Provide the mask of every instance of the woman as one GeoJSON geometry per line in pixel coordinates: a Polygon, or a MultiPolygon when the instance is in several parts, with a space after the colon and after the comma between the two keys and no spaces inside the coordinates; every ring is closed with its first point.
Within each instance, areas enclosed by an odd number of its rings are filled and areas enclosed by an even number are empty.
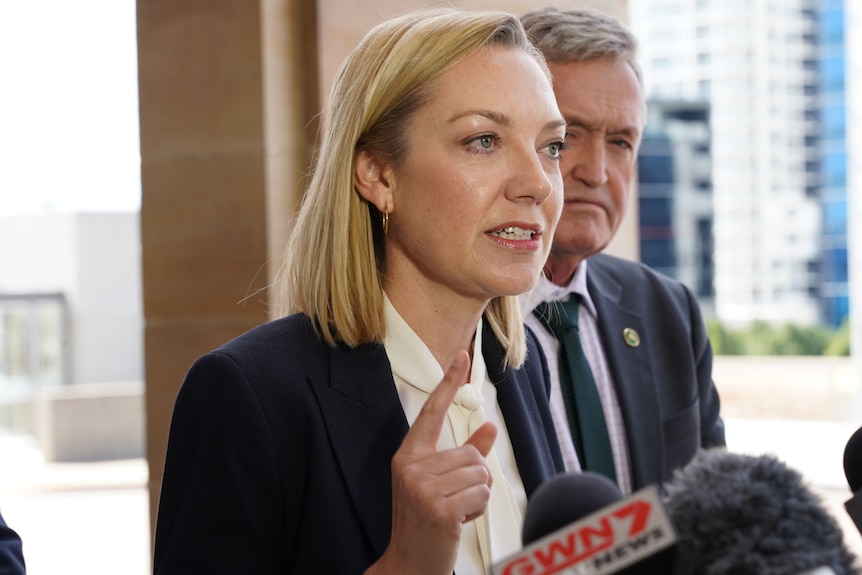
{"type": "Polygon", "coordinates": [[[184,380],[173,415],[156,530],[154,568],[156,573],[387,573],[478,573],[519,547],[520,515],[533,488],[563,468],[547,405],[547,367],[531,335],[525,334],[516,295],[534,286],[545,260],[563,201],[558,162],[565,131],[543,59],[529,43],[516,17],[502,13],[437,10],[414,13],[383,23],[370,32],[344,63],[328,100],[327,123],[313,174],[288,244],[283,274],[288,316],[255,329],[198,360],[184,380]]]}

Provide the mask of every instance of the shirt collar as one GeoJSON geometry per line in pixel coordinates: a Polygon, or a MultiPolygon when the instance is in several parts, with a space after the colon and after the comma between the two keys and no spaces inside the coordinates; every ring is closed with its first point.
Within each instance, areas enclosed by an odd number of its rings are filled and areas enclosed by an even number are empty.
{"type": "Polygon", "coordinates": [[[578,265],[569,283],[563,286],[556,285],[542,275],[533,289],[522,296],[521,300],[525,314],[530,313],[543,301],[564,301],[573,293],[580,295],[582,304],[589,312],[593,318],[597,318],[597,311],[587,288],[587,280],[588,260],[584,259],[578,265]]]}
{"type": "MultiPolygon", "coordinates": [[[[386,334],[384,345],[394,375],[409,384],[430,394],[443,378],[444,371],[425,344],[400,315],[384,293],[384,313],[386,324],[386,334]]],[[[485,363],[481,353],[482,345],[482,319],[480,319],[476,329],[472,353],[472,363],[469,381],[481,388],[487,376],[485,363]]]]}

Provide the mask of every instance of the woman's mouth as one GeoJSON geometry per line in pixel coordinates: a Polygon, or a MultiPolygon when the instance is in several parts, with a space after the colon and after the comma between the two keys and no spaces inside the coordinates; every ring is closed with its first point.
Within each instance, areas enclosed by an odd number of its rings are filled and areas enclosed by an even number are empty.
{"type": "Polygon", "coordinates": [[[514,226],[510,226],[489,233],[494,236],[509,240],[529,240],[534,238],[537,232],[533,230],[526,229],[514,226]]]}

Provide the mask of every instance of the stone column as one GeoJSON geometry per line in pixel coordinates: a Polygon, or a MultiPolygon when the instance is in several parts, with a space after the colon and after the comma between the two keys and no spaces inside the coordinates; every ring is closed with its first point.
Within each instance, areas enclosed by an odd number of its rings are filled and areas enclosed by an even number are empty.
{"type": "Polygon", "coordinates": [[[269,318],[267,287],[277,266],[289,219],[300,196],[299,189],[310,158],[313,126],[308,123],[318,110],[316,48],[316,4],[302,0],[137,0],[137,15],[142,176],[141,226],[145,331],[145,364],[148,453],[152,520],[157,508],[170,416],[178,388],[193,359],[269,318]]]}

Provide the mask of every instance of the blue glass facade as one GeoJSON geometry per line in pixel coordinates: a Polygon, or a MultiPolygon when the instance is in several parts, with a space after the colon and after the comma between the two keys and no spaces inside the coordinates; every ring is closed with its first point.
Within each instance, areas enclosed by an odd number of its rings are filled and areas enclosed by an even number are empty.
{"type": "Polygon", "coordinates": [[[820,134],[820,196],[822,204],[823,222],[821,273],[821,309],[823,322],[837,328],[849,313],[847,238],[848,211],[847,190],[846,103],[845,74],[845,12],[843,0],[820,0],[816,14],[819,50],[818,67],[820,134]]]}
{"type": "Polygon", "coordinates": [[[683,282],[696,294],[702,306],[708,309],[714,297],[713,220],[711,167],[711,139],[709,131],[709,107],[707,103],[653,100],[648,105],[649,116],[638,158],[639,245],[641,261],[658,271],[683,282]]]}
{"type": "Polygon", "coordinates": [[[672,277],[676,277],[676,240],[673,228],[673,211],[675,182],[674,171],[674,160],[669,139],[666,135],[646,132],[640,151],[638,164],[639,196],[639,228],[641,261],[652,267],[672,277]]]}

